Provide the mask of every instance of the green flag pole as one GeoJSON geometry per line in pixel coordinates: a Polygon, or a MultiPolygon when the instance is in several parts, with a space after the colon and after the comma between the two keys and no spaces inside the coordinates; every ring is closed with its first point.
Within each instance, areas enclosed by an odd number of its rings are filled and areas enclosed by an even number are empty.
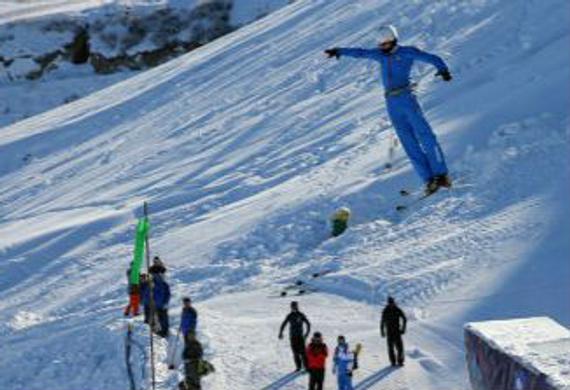
{"type": "MultiPolygon", "coordinates": [[[[154,329],[155,308],[153,288],[153,279],[150,273],[150,254],[149,237],[148,206],[147,202],[144,202],[144,226],[145,226],[143,238],[144,245],[141,245],[146,255],[146,264],[149,283],[150,307],[149,330],[150,328],[150,351],[151,357],[150,361],[151,367],[152,389],[156,390],[156,373],[155,366],[154,343],[153,331],[154,329]]],[[[142,264],[142,252],[140,259],[142,264]]]]}

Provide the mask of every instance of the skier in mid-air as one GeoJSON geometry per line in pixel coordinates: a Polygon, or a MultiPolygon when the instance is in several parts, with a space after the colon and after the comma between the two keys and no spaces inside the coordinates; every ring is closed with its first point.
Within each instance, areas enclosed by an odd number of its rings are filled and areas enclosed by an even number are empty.
{"type": "Polygon", "coordinates": [[[378,48],[371,49],[351,48],[332,48],[324,51],[331,58],[349,57],[369,59],[380,63],[388,113],[403,146],[415,169],[425,184],[425,190],[426,196],[432,194],[442,187],[450,188],[452,184],[442,150],[431,127],[425,118],[414,93],[414,85],[411,81],[410,75],[413,64],[416,60],[428,63],[437,68],[436,76],[441,76],[444,81],[451,81],[452,77],[446,63],[438,56],[424,52],[413,46],[398,45],[398,33],[394,26],[388,25],[380,28],[378,48]]]}

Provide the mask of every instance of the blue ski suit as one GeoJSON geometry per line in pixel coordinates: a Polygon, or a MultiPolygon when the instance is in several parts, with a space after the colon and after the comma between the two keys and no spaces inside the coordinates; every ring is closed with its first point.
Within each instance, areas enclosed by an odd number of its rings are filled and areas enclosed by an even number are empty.
{"type": "Polygon", "coordinates": [[[410,77],[411,70],[415,60],[428,63],[436,67],[439,73],[448,71],[448,67],[440,57],[424,52],[414,46],[396,46],[392,53],[385,53],[378,49],[340,48],[338,52],[339,56],[370,59],[380,63],[383,84],[384,86],[388,113],[403,146],[415,169],[425,183],[435,176],[440,175],[446,175],[448,171],[442,150],[431,127],[425,118],[421,108],[413,92],[413,87],[410,77]]]}
{"type": "Polygon", "coordinates": [[[198,314],[196,310],[192,307],[185,308],[184,307],[182,311],[181,318],[181,325],[180,325],[183,336],[186,338],[189,332],[196,332],[198,314]]]}
{"type": "Polygon", "coordinates": [[[348,344],[340,344],[336,347],[334,357],[333,356],[334,369],[337,375],[338,390],[353,390],[352,379],[352,372],[354,368],[354,360],[355,362],[354,354],[350,350],[348,344]]]}

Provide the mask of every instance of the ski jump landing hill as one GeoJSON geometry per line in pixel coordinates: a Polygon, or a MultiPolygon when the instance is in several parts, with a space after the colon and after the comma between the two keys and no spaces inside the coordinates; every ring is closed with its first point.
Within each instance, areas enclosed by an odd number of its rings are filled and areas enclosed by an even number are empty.
{"type": "MultiPolygon", "coordinates": [[[[569,207],[568,200],[569,173],[568,152],[570,89],[570,4],[565,0],[534,1],[448,0],[435,2],[401,1],[304,0],[295,2],[261,20],[193,52],[65,106],[0,129],[0,344],[0,389],[111,390],[128,387],[124,366],[122,308],[126,302],[125,270],[131,258],[135,224],[143,199],[150,203],[152,255],[160,255],[169,267],[168,278],[173,288],[172,319],[177,324],[179,297],[191,294],[200,313],[199,336],[218,372],[205,380],[205,389],[305,389],[306,377],[289,376],[292,364],[288,346],[276,339],[278,326],[287,311],[287,300],[266,298],[282,285],[323,269],[331,271],[313,283],[318,292],[299,298],[304,311],[331,347],[338,333],[364,345],[361,366],[354,379],[358,389],[467,390],[463,323],[546,315],[567,327],[570,323],[569,207]],[[332,46],[373,46],[378,25],[392,22],[399,27],[403,41],[445,56],[455,77],[451,84],[437,83],[430,68],[419,67],[416,77],[421,83],[420,100],[443,145],[458,188],[441,193],[404,215],[394,212],[400,189],[420,186],[403,152],[398,149],[391,172],[383,171],[391,136],[375,63],[327,60],[321,51],[332,46]],[[392,293],[410,318],[405,369],[393,371],[388,366],[384,342],[378,336],[379,304],[392,293]],[[328,216],[343,205],[353,210],[350,228],[340,237],[329,240],[328,216]]],[[[172,389],[177,380],[164,364],[165,346],[159,345],[159,389],[172,389]]],[[[334,386],[334,377],[327,375],[327,388],[334,386]]],[[[142,329],[135,336],[145,344],[142,329]]],[[[562,369],[560,381],[570,376],[562,369]]]]}

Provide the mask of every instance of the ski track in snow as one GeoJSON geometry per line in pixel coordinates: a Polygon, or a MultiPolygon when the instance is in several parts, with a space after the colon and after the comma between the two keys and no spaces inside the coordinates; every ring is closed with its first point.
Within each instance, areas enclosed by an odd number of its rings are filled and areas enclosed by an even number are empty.
{"type": "MultiPolygon", "coordinates": [[[[543,3],[447,0],[436,4],[300,0],[264,19],[178,59],[65,106],[0,130],[0,311],[6,320],[0,325],[0,340],[10,353],[0,356],[0,387],[14,389],[115,389],[127,387],[123,358],[124,323],[120,316],[126,298],[124,270],[131,255],[135,220],[143,200],[151,202],[151,250],[166,260],[176,308],[181,295],[192,294],[201,312],[200,336],[218,372],[205,380],[207,389],[304,389],[306,378],[287,378],[291,357],[286,343],[276,341],[277,326],[286,313],[288,300],[266,298],[287,284],[321,269],[334,271],[308,282],[320,292],[298,298],[331,347],[338,332],[365,344],[364,362],[355,380],[357,389],[422,389],[454,390],[466,388],[460,327],[446,331],[438,301],[447,301],[455,321],[483,317],[465,297],[490,297],[507,283],[510,273],[529,264],[535,251],[550,244],[545,238],[554,223],[557,210],[551,194],[568,184],[568,91],[570,54],[566,49],[570,35],[568,5],[562,0],[543,3]],[[374,64],[343,59],[339,62],[324,59],[322,49],[335,45],[373,46],[376,26],[396,19],[405,40],[447,56],[456,79],[450,85],[433,81],[433,71],[420,67],[421,101],[442,142],[458,188],[437,194],[403,214],[396,213],[400,189],[420,186],[399,148],[392,171],[383,172],[391,130],[386,116],[374,64]],[[408,362],[404,370],[388,371],[383,343],[377,335],[377,303],[394,294],[409,314],[408,362]],[[341,238],[328,239],[330,213],[346,204],[354,211],[350,229],[341,238]],[[464,291],[482,283],[482,290],[464,291]]],[[[177,374],[166,369],[167,345],[158,341],[159,389],[173,388],[177,374]]],[[[551,290],[531,281],[530,285],[510,286],[550,300],[551,290]]],[[[570,321],[561,303],[549,312],[567,325],[570,321]]],[[[560,272],[550,278],[561,281],[567,272],[561,260],[552,258],[560,272]]],[[[137,340],[148,342],[138,326],[137,340]]],[[[179,310],[170,310],[175,327],[179,310]]]]}

